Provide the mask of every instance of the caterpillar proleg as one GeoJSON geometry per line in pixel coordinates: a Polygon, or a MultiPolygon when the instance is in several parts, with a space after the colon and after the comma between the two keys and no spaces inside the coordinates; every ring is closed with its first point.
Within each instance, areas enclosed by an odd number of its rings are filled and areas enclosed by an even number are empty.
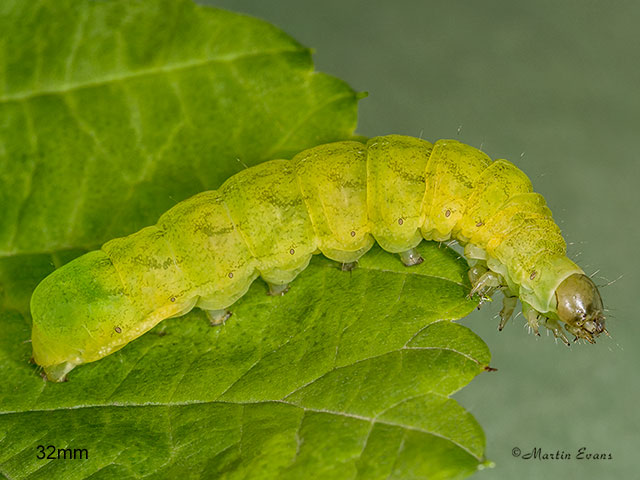
{"type": "Polygon", "coordinates": [[[33,357],[51,380],[61,381],[73,367],[110,355],[166,318],[183,315],[196,306],[208,312],[213,325],[229,318],[228,308],[246,293],[251,283],[259,276],[267,282],[273,295],[285,294],[289,284],[307,266],[313,254],[321,253],[348,269],[377,242],[385,251],[398,254],[407,267],[423,261],[414,249],[423,239],[441,241],[456,239],[465,249],[473,293],[488,295],[499,289],[505,293],[499,328],[505,325],[520,298],[526,319],[536,334],[542,325],[568,344],[563,327],[577,338],[591,341],[605,331],[602,300],[594,283],[566,255],[566,244],[542,196],[534,192],[528,177],[508,160],[491,160],[484,152],[454,140],[427,141],[398,134],[373,138],[366,143],[346,141],[318,146],[301,152],[291,160],[272,160],[242,171],[228,179],[218,190],[203,192],[181,202],[160,217],[158,223],[123,238],[117,238],[59,268],[38,285],[31,299],[33,357]]]}

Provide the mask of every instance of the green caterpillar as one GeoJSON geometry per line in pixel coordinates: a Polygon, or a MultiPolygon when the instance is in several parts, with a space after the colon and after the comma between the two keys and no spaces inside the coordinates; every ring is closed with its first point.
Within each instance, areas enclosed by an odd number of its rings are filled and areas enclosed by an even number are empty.
{"type": "Polygon", "coordinates": [[[255,278],[261,276],[269,285],[271,294],[283,294],[291,281],[307,266],[313,254],[320,253],[347,266],[353,265],[376,241],[387,252],[398,253],[407,267],[423,261],[414,249],[423,239],[441,241],[453,239],[465,246],[465,255],[473,265],[469,273],[474,293],[488,295],[498,288],[505,292],[500,328],[510,319],[519,297],[529,324],[536,333],[542,324],[568,344],[562,325],[577,338],[591,342],[605,330],[602,300],[594,283],[566,255],[566,245],[542,196],[534,192],[527,176],[507,160],[492,161],[485,153],[454,140],[439,140],[435,144],[413,137],[390,135],[370,139],[366,144],[354,141],[332,143],[305,150],[290,160],[272,160],[240,172],[226,181],[219,190],[203,192],[174,206],[155,224],[126,237],[114,239],[53,272],[38,285],[31,299],[33,357],[51,380],[61,381],[74,366],[103,358],[143,334],[164,319],[183,315],[196,306],[208,312],[213,325],[223,322],[230,314],[226,309],[244,295],[255,278]]]}

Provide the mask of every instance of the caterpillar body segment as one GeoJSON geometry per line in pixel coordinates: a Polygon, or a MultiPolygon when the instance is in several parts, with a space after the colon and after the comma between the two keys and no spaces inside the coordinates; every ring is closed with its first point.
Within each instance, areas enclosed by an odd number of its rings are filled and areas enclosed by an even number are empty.
{"type": "Polygon", "coordinates": [[[450,239],[455,228],[464,215],[470,194],[472,192],[475,180],[489,165],[491,161],[487,155],[477,149],[453,140],[440,140],[435,144],[425,172],[425,191],[422,206],[421,226],[422,236],[428,240],[445,241],[450,239]]]}
{"type": "Polygon", "coordinates": [[[269,284],[270,295],[284,295],[290,282],[307,266],[313,254],[320,253],[350,269],[376,242],[410,266],[423,261],[414,249],[423,240],[456,240],[465,246],[465,253],[471,264],[472,293],[488,295],[499,289],[505,292],[500,330],[512,314],[518,297],[530,326],[536,333],[542,324],[566,342],[561,325],[578,338],[591,341],[604,330],[603,308],[597,288],[578,266],[566,257],[566,245],[542,196],[534,193],[528,177],[507,160],[491,161],[485,153],[454,140],[439,140],[435,144],[412,137],[393,135],[370,139],[366,144],[353,141],[338,142],[309,149],[288,160],[273,160],[242,171],[227,180],[218,190],[203,192],[176,205],[162,216],[157,223],[129,236],[108,241],[100,250],[87,253],[50,274],[36,289],[30,302],[33,319],[32,341],[34,358],[52,380],[61,381],[75,365],[95,361],[119,349],[166,318],[183,315],[196,306],[206,311],[212,324],[221,324],[230,317],[229,307],[244,294],[258,275],[269,284]]]}

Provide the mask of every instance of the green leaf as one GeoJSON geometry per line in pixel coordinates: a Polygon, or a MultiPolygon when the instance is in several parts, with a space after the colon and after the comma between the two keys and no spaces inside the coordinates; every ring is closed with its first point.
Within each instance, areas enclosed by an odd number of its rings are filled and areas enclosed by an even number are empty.
{"type": "Polygon", "coordinates": [[[352,137],[356,116],[356,95],[344,82],[313,71],[309,51],[272,26],[258,20],[177,0],[130,1],[6,0],[0,3],[0,202],[0,440],[0,475],[11,479],[194,478],[460,478],[483,466],[484,436],[476,420],[450,397],[490,363],[487,346],[467,328],[448,321],[468,314],[478,303],[467,298],[466,265],[453,250],[427,242],[419,248],[426,262],[407,270],[397,258],[374,248],[351,273],[317,256],[284,297],[270,297],[259,280],[234,307],[234,316],[224,325],[211,328],[201,311],[167,321],[113,355],[74,370],[66,384],[45,383],[31,363],[29,299],[34,286],[52,270],[106,240],[150,224],[167,208],[196,192],[212,188],[246,166],[277,156],[287,157],[311,145],[352,137]],[[38,445],[56,447],[52,459],[39,459],[38,445]]]}
{"type": "Polygon", "coordinates": [[[72,248],[94,249],[109,239],[125,235],[154,222],[168,207],[200,191],[215,188],[245,165],[292,154],[310,146],[351,136],[356,123],[356,93],[341,80],[314,72],[309,50],[267,23],[225,11],[199,7],[186,0],[154,0],[148,1],[3,0],[4,15],[0,20],[0,256],[57,251],[72,248]]]}

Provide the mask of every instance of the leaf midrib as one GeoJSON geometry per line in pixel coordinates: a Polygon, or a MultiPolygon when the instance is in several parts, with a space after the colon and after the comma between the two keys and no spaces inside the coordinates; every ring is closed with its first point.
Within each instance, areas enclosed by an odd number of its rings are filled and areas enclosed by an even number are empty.
{"type": "MultiPolygon", "coordinates": [[[[302,408],[307,408],[284,399],[301,390],[299,387],[283,397],[283,399],[274,399],[247,401],[234,401],[220,400],[221,394],[213,400],[197,400],[180,402],[178,401],[154,402],[120,402],[87,404],[55,407],[49,408],[38,408],[21,410],[5,411],[0,411],[0,415],[9,415],[36,412],[49,412],[89,408],[132,407],[159,406],[165,406],[167,407],[218,403],[232,405],[245,405],[269,403],[273,402],[286,404],[302,408]]],[[[452,352],[478,364],[481,365],[479,361],[471,356],[453,348],[443,347],[407,347],[406,346],[366,358],[328,371],[302,387],[306,387],[314,383],[333,371],[350,366],[379,357],[404,350],[436,350],[452,352]]],[[[440,394],[436,392],[427,392],[418,396],[429,394],[435,395],[445,398],[450,398],[450,396],[440,394]]],[[[326,410],[309,408],[309,410],[324,412],[326,410]]],[[[348,416],[359,417],[357,415],[344,413],[344,415],[348,416]]],[[[341,414],[339,411],[334,413],[341,414]]],[[[327,410],[326,413],[332,413],[327,410]]],[[[369,417],[361,417],[365,419],[369,417]]]]}
{"type": "Polygon", "coordinates": [[[92,88],[119,82],[123,82],[131,79],[160,74],[172,73],[202,67],[212,63],[231,63],[247,58],[261,56],[275,56],[288,53],[309,53],[309,49],[302,47],[295,47],[291,48],[282,48],[252,52],[245,52],[229,55],[212,56],[208,58],[141,69],[122,74],[108,75],[101,79],[91,81],[75,82],[60,85],[56,88],[51,88],[35,91],[24,91],[0,96],[0,103],[24,101],[47,95],[60,95],[87,88],[92,88]]]}
{"type": "Polygon", "coordinates": [[[280,404],[299,408],[305,412],[320,413],[355,419],[373,424],[378,424],[401,428],[423,433],[441,438],[455,445],[468,453],[479,461],[483,460],[465,446],[452,439],[432,431],[407,424],[379,419],[380,415],[401,403],[425,396],[433,396],[444,399],[450,399],[449,396],[433,392],[427,392],[415,396],[409,397],[383,410],[374,416],[367,416],[327,409],[308,407],[284,400],[271,400],[244,402],[233,402],[216,400],[202,401],[170,402],[120,403],[98,405],[79,405],[47,409],[36,409],[24,411],[0,412],[0,415],[16,415],[30,413],[36,413],[97,408],[116,408],[175,407],[199,405],[213,405],[217,404],[224,405],[246,406],[270,404],[280,404]]]}

